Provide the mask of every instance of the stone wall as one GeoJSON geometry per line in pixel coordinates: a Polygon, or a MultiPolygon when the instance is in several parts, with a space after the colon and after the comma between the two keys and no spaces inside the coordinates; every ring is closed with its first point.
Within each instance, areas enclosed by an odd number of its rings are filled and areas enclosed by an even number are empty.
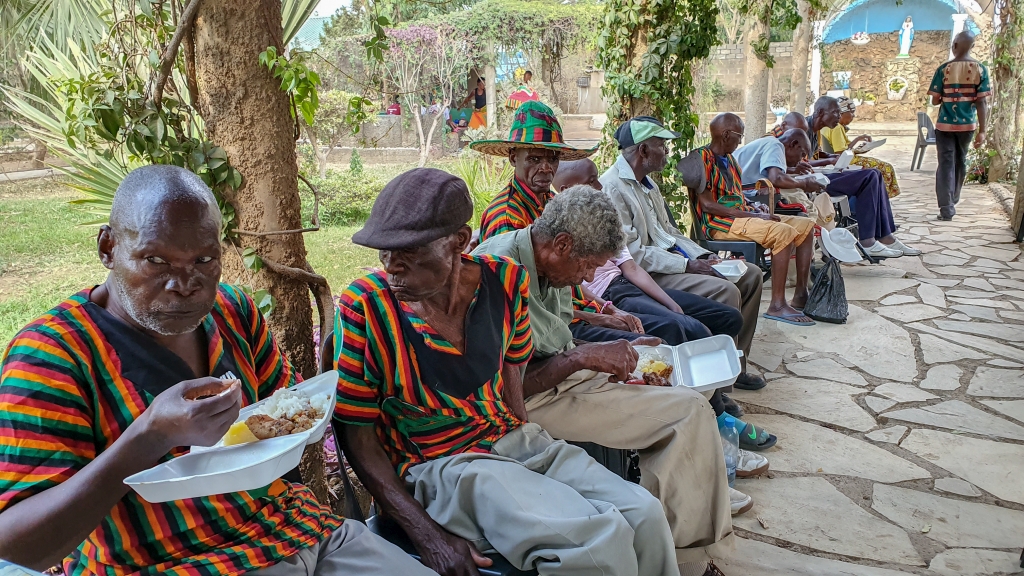
{"type": "Polygon", "coordinates": [[[851,94],[861,90],[874,94],[878,98],[874,106],[863,106],[858,109],[858,116],[866,120],[883,121],[915,121],[917,111],[927,111],[927,94],[933,74],[937,67],[947,60],[949,52],[950,32],[940,31],[922,31],[915,34],[909,58],[898,59],[898,33],[870,34],[871,41],[865,45],[853,45],[848,39],[825,46],[822,66],[821,87],[823,93],[834,86],[832,71],[852,71],[850,86],[851,94]],[[900,75],[908,80],[907,92],[901,101],[888,100],[886,86],[890,78],[900,75]]]}

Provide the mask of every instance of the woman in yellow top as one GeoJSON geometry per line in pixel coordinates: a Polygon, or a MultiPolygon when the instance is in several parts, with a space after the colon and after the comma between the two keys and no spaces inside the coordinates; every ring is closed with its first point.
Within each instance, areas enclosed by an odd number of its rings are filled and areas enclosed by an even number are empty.
{"type": "MultiPolygon", "coordinates": [[[[839,125],[833,129],[826,127],[821,130],[822,143],[827,145],[825,151],[838,154],[847,149],[852,150],[862,142],[871,142],[871,137],[867,135],[860,136],[851,141],[848,136],[848,126],[856,116],[856,106],[850,98],[844,96],[838,98],[841,116],[839,125]],[[830,147],[831,151],[826,149],[830,147]]],[[[877,159],[857,154],[851,164],[878,169],[882,174],[888,197],[892,198],[900,194],[900,189],[894,168],[891,164],[877,159]]]]}

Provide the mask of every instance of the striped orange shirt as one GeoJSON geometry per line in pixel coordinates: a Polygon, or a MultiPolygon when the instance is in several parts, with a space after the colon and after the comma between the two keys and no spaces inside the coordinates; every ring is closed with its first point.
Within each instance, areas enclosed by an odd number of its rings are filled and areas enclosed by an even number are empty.
{"type": "MultiPolygon", "coordinates": [[[[180,381],[180,369],[191,372],[180,358],[88,300],[91,288],[73,296],[18,333],[5,352],[0,367],[0,512],[66,481],[114,443],[162,390],[180,381]]],[[[68,575],[115,574],[169,574],[177,576],[239,574],[274,564],[324,539],[342,523],[303,486],[279,480],[262,489],[156,504],[146,502],[134,492],[127,493],[80,546],[63,563],[68,575]]],[[[210,365],[216,377],[230,370],[242,381],[244,404],[252,403],[296,382],[294,372],[275,342],[262,316],[249,297],[233,287],[221,284],[213,309],[200,326],[207,336],[210,365]]],[[[174,449],[162,462],[186,453],[184,449],[174,449]]]]}
{"type": "MultiPolygon", "coordinates": [[[[391,297],[385,274],[378,272],[354,281],[341,295],[335,322],[335,359],[340,374],[335,417],[346,424],[375,426],[377,434],[398,475],[402,476],[411,466],[430,460],[465,452],[488,452],[498,439],[523,424],[506,405],[502,397],[504,386],[500,366],[492,378],[467,397],[458,398],[423,384],[413,344],[405,339],[399,314],[408,318],[416,332],[432,350],[455,357],[460,352],[418,317],[409,305],[391,297]]],[[[498,277],[504,293],[505,307],[489,311],[500,320],[501,363],[524,364],[532,356],[533,346],[528,310],[529,278],[525,269],[509,259],[495,256],[472,256],[463,254],[463,260],[485,266],[498,277]]],[[[479,289],[469,310],[473,309],[481,297],[479,289]]]]}

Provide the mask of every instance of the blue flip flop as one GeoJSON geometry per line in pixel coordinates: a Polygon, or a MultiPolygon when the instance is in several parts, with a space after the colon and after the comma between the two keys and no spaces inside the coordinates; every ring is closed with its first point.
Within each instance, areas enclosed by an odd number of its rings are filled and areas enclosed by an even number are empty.
{"type": "Polygon", "coordinates": [[[777,315],[771,315],[767,313],[763,313],[763,317],[770,320],[774,320],[785,323],[798,326],[812,326],[816,324],[816,322],[812,320],[809,322],[799,322],[792,319],[802,316],[810,319],[801,312],[797,314],[777,315]]]}

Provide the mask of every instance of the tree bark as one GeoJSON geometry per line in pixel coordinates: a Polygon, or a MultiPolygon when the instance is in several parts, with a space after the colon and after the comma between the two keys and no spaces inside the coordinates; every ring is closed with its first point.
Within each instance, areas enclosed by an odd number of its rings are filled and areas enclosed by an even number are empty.
{"type": "Polygon", "coordinates": [[[1018,173],[1015,195],[1015,200],[1013,210],[1013,214],[1011,218],[1011,225],[1016,235],[1020,236],[1021,228],[1024,227],[1024,175],[1024,154],[1022,154],[1018,168],[1018,173]]]}
{"type": "MultiPolygon", "coordinates": [[[[1005,179],[1014,160],[1013,152],[1019,139],[1017,116],[1021,95],[1020,67],[1024,66],[1024,45],[1019,38],[995,38],[992,44],[992,61],[996,63],[992,68],[991,78],[993,82],[994,94],[989,100],[990,110],[987,127],[987,148],[992,153],[988,173],[989,181],[999,181],[1005,179]]],[[[1000,0],[1000,18],[999,37],[1015,32],[1014,20],[1019,17],[1012,1],[1000,0]]]]}
{"type": "MultiPolygon", "coordinates": [[[[198,13],[193,33],[198,90],[209,139],[224,148],[232,165],[243,175],[242,186],[225,197],[235,207],[239,228],[257,232],[302,229],[295,142],[295,125],[289,110],[289,99],[267,69],[259,65],[258,55],[268,47],[275,46],[279,54],[284,53],[280,0],[218,0],[203,2],[198,13]]],[[[312,333],[312,311],[308,283],[265,269],[251,279],[256,288],[267,288],[278,301],[267,321],[284,353],[297,371],[307,378],[316,374],[312,333]]],[[[287,234],[268,237],[241,236],[241,246],[254,248],[259,254],[276,262],[299,269],[309,269],[302,234],[287,234]]],[[[308,476],[306,481],[321,502],[329,503],[327,487],[324,480],[322,451],[308,450],[303,466],[306,471],[321,470],[308,476]]],[[[236,257],[225,262],[227,280],[239,280],[246,272],[236,257]]]]}
{"type": "MultiPolygon", "coordinates": [[[[209,138],[225,149],[231,163],[243,176],[242,186],[227,199],[234,205],[240,228],[257,232],[302,228],[295,158],[294,122],[290,115],[288,97],[267,69],[259,65],[258,55],[269,46],[276,46],[279,53],[284,53],[280,0],[219,0],[203,2],[198,14],[194,34],[198,87],[209,138]]],[[[255,278],[256,287],[269,289],[278,302],[269,319],[270,327],[294,367],[306,377],[316,374],[312,342],[312,312],[308,285],[301,281],[290,279],[267,270],[255,278]]],[[[266,238],[242,237],[242,244],[279,263],[298,268],[306,268],[306,251],[301,233],[266,238]]]]}
{"type": "Polygon", "coordinates": [[[47,145],[41,140],[37,139],[33,139],[33,146],[32,163],[34,169],[42,169],[46,167],[45,162],[48,150],[47,145]]]}
{"type": "Polygon", "coordinates": [[[747,82],[745,90],[745,125],[744,142],[749,143],[764,136],[767,122],[769,73],[764,61],[755,54],[752,44],[762,36],[768,34],[769,28],[765,23],[750,17],[748,26],[744,34],[745,76],[747,82]]]}
{"type": "Polygon", "coordinates": [[[801,113],[806,113],[806,102],[808,79],[808,64],[813,24],[810,18],[810,3],[806,0],[797,0],[797,10],[802,20],[794,31],[793,44],[793,59],[791,79],[791,95],[790,110],[801,113]]]}

